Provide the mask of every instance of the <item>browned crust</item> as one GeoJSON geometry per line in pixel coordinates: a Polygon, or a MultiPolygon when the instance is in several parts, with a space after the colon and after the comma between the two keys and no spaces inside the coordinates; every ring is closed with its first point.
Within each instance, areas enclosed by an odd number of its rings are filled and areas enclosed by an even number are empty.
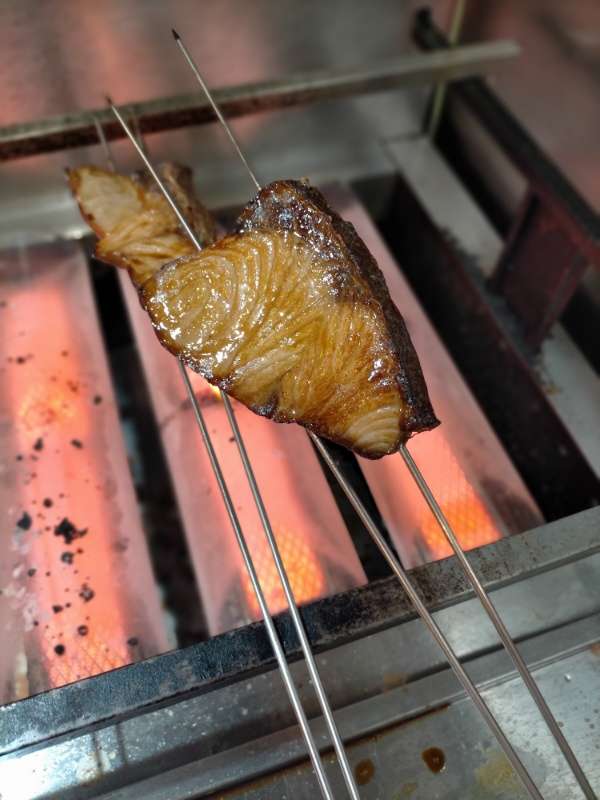
{"type": "MultiPolygon", "coordinates": [[[[431,429],[440,424],[434,413],[418,358],[404,321],[390,297],[384,277],[375,260],[351,223],[345,221],[329,207],[323,195],[316,189],[303,182],[282,179],[264,187],[246,207],[238,219],[237,228],[239,232],[254,230],[275,230],[295,232],[306,240],[331,262],[343,264],[347,273],[349,264],[356,279],[367,284],[373,299],[378,305],[383,315],[389,337],[389,348],[395,355],[397,384],[407,408],[402,427],[406,439],[416,433],[431,429]]],[[[341,274],[339,290],[345,296],[351,296],[353,280],[346,282],[341,274]]],[[[323,432],[311,428],[317,433],[323,432]]]]}

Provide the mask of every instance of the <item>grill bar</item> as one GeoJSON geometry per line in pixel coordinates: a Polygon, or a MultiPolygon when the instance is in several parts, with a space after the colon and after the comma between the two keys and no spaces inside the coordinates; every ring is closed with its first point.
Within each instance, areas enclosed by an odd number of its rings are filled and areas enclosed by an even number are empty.
{"type": "MultiPolygon", "coordinates": [[[[480,73],[486,67],[516,57],[520,52],[518,45],[509,39],[494,42],[457,47],[451,52],[417,53],[404,56],[401,60],[374,68],[363,68],[345,72],[322,71],[265,82],[234,86],[216,90],[215,99],[228,117],[239,117],[254,113],[292,107],[318,101],[396,89],[407,85],[428,84],[433,81],[448,81],[480,73]]],[[[39,121],[0,128],[0,161],[88,145],[97,144],[97,130],[88,111],[81,111],[39,121]]],[[[146,134],[212,122],[214,118],[210,102],[200,100],[196,93],[127,105],[128,112],[139,118],[140,133],[146,134]]],[[[125,135],[106,108],[93,111],[94,116],[103,126],[108,140],[123,139],[125,135]]]]}
{"type": "MultiPolygon", "coordinates": [[[[172,707],[195,696],[202,700],[238,679],[244,688],[249,675],[267,673],[275,664],[262,621],[200,642],[187,649],[168,651],[158,658],[143,660],[127,667],[98,675],[92,680],[63,686],[60,690],[42,693],[3,707],[3,724],[0,728],[0,756],[16,756],[30,746],[39,751],[54,737],[77,736],[112,720],[116,724],[157,708],[172,707]],[[175,678],[185,674],[185,684],[175,678]]],[[[572,620],[585,618],[600,611],[598,590],[589,592],[581,582],[575,597],[564,588],[575,584],[583,572],[590,576],[589,587],[599,587],[598,570],[600,506],[515,536],[505,538],[471,553],[470,560],[494,590],[497,605],[503,614],[511,615],[529,665],[539,660],[531,650],[546,632],[556,642],[558,630],[567,631],[572,620]],[[541,587],[562,587],[557,596],[566,602],[548,603],[548,597],[556,600],[556,590],[541,587]]],[[[327,669],[334,667],[334,652],[340,647],[343,665],[354,646],[368,646],[368,663],[412,647],[410,662],[417,660],[414,675],[443,673],[446,665],[429,650],[414,610],[395,576],[305,606],[301,612],[313,647],[327,653],[327,669]],[[395,649],[386,644],[381,656],[374,655],[371,643],[384,633],[398,643],[395,649]]],[[[503,673],[511,668],[490,626],[481,627],[475,608],[470,614],[472,593],[455,556],[408,571],[411,580],[428,607],[441,611],[449,631],[459,629],[466,612],[481,634],[475,644],[470,638],[462,647],[458,656],[469,660],[481,653],[494,653],[501,660],[503,673]]],[[[276,618],[276,626],[288,655],[300,656],[298,642],[287,611],[276,618]]],[[[370,698],[382,692],[382,683],[369,671],[372,681],[360,684],[358,698],[370,698]]],[[[571,700],[577,682],[566,683],[562,677],[558,689],[571,700]]],[[[589,642],[599,639],[596,622],[589,642]]],[[[589,739],[589,729],[581,723],[581,729],[589,739]]],[[[337,706],[345,704],[338,695],[337,706]]]]}

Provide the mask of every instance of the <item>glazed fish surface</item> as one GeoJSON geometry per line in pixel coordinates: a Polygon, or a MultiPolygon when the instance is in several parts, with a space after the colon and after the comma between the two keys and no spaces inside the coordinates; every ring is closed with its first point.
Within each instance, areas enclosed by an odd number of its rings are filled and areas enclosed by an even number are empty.
{"type": "MultiPolygon", "coordinates": [[[[140,285],[160,267],[178,257],[197,251],[180,225],[175,214],[151,177],[144,174],[129,177],[92,166],[86,166],[66,172],[70,187],[79,205],[82,215],[99,239],[96,250],[96,256],[107,263],[127,269],[135,284],[140,285]]],[[[215,239],[215,225],[212,217],[193,194],[191,169],[167,162],[160,166],[158,171],[173,198],[202,243],[209,244],[215,239]]]]}
{"type": "Polygon", "coordinates": [[[257,413],[282,423],[297,423],[370,459],[395,452],[411,435],[439,425],[431,407],[423,375],[403,319],[390,298],[383,275],[354,228],[330,209],[321,193],[302,182],[280,180],[262,189],[243,211],[237,222],[236,232],[194,254],[179,258],[151,275],[140,287],[140,298],[163,345],[192,368],[257,413]]]}

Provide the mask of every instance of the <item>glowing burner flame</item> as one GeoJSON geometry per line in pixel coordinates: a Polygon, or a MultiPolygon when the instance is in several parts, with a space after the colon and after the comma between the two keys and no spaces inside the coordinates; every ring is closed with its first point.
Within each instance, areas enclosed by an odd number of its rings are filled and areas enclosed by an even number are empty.
{"type": "MultiPolygon", "coordinates": [[[[326,593],[327,585],[323,570],[308,542],[300,535],[281,527],[275,534],[281,556],[285,566],[296,602],[300,605],[319,598],[326,593]]],[[[269,610],[273,615],[287,609],[287,601],[267,542],[263,534],[262,541],[258,538],[252,552],[254,562],[269,610]]],[[[260,608],[249,577],[245,571],[242,580],[244,593],[252,618],[260,618],[260,608]]]]}
{"type": "MultiPolygon", "coordinates": [[[[468,550],[493,542],[501,536],[501,532],[457,461],[445,440],[438,443],[437,456],[443,467],[436,498],[449,523],[455,532],[463,549],[468,550]]],[[[438,560],[452,555],[452,550],[442,530],[429,508],[422,502],[419,514],[420,519],[419,524],[420,536],[431,560],[438,560]]],[[[436,470],[431,466],[428,471],[432,474],[436,470]]]]}
{"type": "MultiPolygon", "coordinates": [[[[408,444],[410,452],[446,516],[463,548],[469,549],[487,544],[503,536],[533,527],[543,521],[535,504],[425,314],[406,279],[381,240],[371,218],[347,190],[337,189],[333,194],[347,219],[354,224],[377,261],[385,277],[392,299],[404,317],[423,369],[433,407],[442,425],[432,431],[415,436],[408,444]]],[[[442,531],[408,472],[401,456],[396,454],[378,461],[358,460],[404,566],[409,568],[450,555],[451,550],[442,531]]]]}
{"type": "MultiPolygon", "coordinates": [[[[138,517],[96,317],[83,257],[77,248],[54,251],[48,248],[32,251],[24,277],[8,263],[2,273],[0,323],[1,381],[0,408],[3,454],[9,464],[6,483],[0,486],[2,528],[15,534],[0,541],[0,587],[12,600],[0,596],[0,637],[14,643],[11,659],[20,665],[18,680],[11,678],[15,695],[39,691],[117,667],[168,647],[160,619],[160,611],[138,517]],[[143,597],[143,617],[141,602],[134,597],[138,590],[143,597]],[[149,628],[145,614],[156,617],[149,628]],[[126,565],[133,560],[135,566],[130,572],[126,565]]],[[[7,685],[4,672],[12,668],[0,662],[0,684],[7,685]]]]}

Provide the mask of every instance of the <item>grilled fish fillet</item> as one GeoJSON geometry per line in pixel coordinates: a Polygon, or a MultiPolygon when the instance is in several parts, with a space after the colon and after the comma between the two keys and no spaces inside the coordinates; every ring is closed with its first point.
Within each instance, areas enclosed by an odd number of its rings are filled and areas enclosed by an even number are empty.
{"type": "MultiPolygon", "coordinates": [[[[133,281],[139,285],[164,264],[178,257],[196,252],[196,249],[182,229],[173,211],[151,177],[143,175],[128,177],[91,166],[85,166],[67,172],[70,187],[79,204],[82,215],[99,239],[96,250],[97,258],[128,270],[133,281]]],[[[170,193],[203,244],[208,244],[215,240],[215,225],[212,217],[193,194],[191,169],[167,162],[159,168],[159,172],[170,193]]]]}
{"type": "Polygon", "coordinates": [[[402,317],[391,301],[382,273],[354,228],[329,208],[320,192],[300,182],[278,181],[262,189],[238,219],[237,232],[205,248],[202,252],[180,258],[151,275],[140,288],[140,296],[162,344],[196,371],[259,414],[280,422],[296,422],[371,459],[392,453],[413,434],[439,425],[431,407],[421,369],[402,317]]]}

